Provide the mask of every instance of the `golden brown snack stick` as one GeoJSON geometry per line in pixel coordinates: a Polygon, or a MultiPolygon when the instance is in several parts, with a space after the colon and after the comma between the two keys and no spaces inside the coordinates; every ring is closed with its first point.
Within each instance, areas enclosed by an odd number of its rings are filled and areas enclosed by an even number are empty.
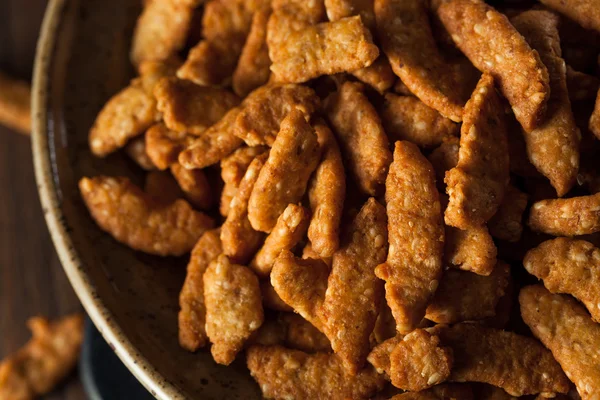
{"type": "Polygon", "coordinates": [[[342,72],[349,72],[369,66],[379,57],[379,50],[373,43],[370,32],[363,24],[359,16],[340,19],[334,22],[322,23],[295,31],[290,32],[284,43],[273,43],[270,39],[271,35],[266,36],[269,44],[269,54],[272,61],[271,70],[275,81],[301,83],[322,75],[329,75],[342,72]]]}
{"type": "MultiPolygon", "coordinates": [[[[438,385],[426,390],[418,392],[408,392],[394,396],[388,400],[470,400],[475,399],[470,384],[450,384],[446,383],[438,385]]],[[[482,398],[477,397],[478,400],[486,400],[482,398]]]]}
{"type": "Polygon", "coordinates": [[[251,259],[262,243],[263,238],[263,234],[253,229],[248,218],[248,203],[251,193],[267,158],[267,154],[261,154],[252,161],[247,169],[236,193],[232,199],[227,217],[221,229],[221,237],[224,253],[230,257],[236,262],[245,263],[251,259]]]}
{"type": "Polygon", "coordinates": [[[534,339],[510,332],[484,327],[478,324],[461,323],[451,326],[439,325],[432,329],[440,338],[443,345],[451,347],[454,353],[454,362],[449,381],[460,382],[479,382],[491,384],[502,388],[509,394],[517,397],[528,394],[549,393],[566,393],[569,389],[569,382],[550,352],[534,339]]]}
{"type": "Polygon", "coordinates": [[[512,19],[512,24],[525,38],[532,48],[538,52],[541,59],[548,71],[551,91],[548,99],[546,116],[534,130],[527,130],[524,134],[529,158],[532,163],[542,174],[548,178],[557,191],[558,197],[566,194],[575,183],[579,164],[579,150],[580,134],[575,122],[571,108],[567,87],[565,63],[561,57],[560,42],[558,31],[558,17],[550,12],[533,10],[523,13],[512,19]]]}
{"type": "Polygon", "coordinates": [[[125,244],[134,249],[148,253],[162,256],[173,255],[178,256],[189,252],[204,232],[213,227],[214,221],[205,214],[193,210],[185,200],[179,200],[167,205],[161,204],[145,193],[126,178],[115,178],[102,176],[91,178],[82,178],[79,183],[79,189],[83,199],[90,213],[100,228],[110,234],[118,241],[125,244]]]}
{"type": "Polygon", "coordinates": [[[370,349],[369,338],[373,330],[384,296],[383,282],[375,276],[375,267],[385,261],[388,246],[387,237],[387,220],[385,207],[378,203],[374,198],[370,198],[348,228],[341,248],[334,254],[332,268],[322,309],[322,320],[325,321],[324,332],[331,342],[332,348],[342,361],[344,366],[350,373],[355,374],[363,367],[370,349]]]}
{"type": "Polygon", "coordinates": [[[144,192],[162,205],[167,205],[172,203],[179,199],[183,199],[185,196],[179,185],[171,173],[167,171],[151,171],[146,174],[144,185],[144,192]]]}
{"type": "Polygon", "coordinates": [[[161,79],[154,89],[154,95],[157,101],[157,108],[163,115],[165,125],[171,130],[198,135],[216,123],[232,108],[239,104],[239,98],[228,90],[217,88],[199,86],[189,81],[179,79],[175,77],[169,77],[161,79]]]}
{"type": "Polygon", "coordinates": [[[380,374],[386,374],[389,378],[390,374],[390,356],[393,351],[396,347],[403,339],[402,335],[398,334],[398,335],[388,339],[381,343],[375,346],[370,353],[367,358],[368,362],[375,367],[377,372],[380,374]]]}
{"type": "Polygon", "coordinates": [[[589,126],[588,126],[591,132],[598,138],[600,138],[600,90],[598,90],[594,109],[589,121],[589,126]]]}
{"type": "Polygon", "coordinates": [[[523,229],[522,218],[528,203],[528,195],[515,187],[509,184],[506,190],[505,196],[496,213],[488,222],[488,228],[490,233],[494,238],[512,242],[516,242],[520,240],[523,229]]]}
{"type": "Polygon", "coordinates": [[[595,76],[580,72],[567,65],[566,68],[566,78],[569,98],[572,103],[578,101],[591,101],[595,99],[599,88],[600,88],[600,79],[595,76]]]}
{"type": "Polygon", "coordinates": [[[369,398],[383,388],[385,380],[371,368],[367,368],[361,371],[354,377],[343,368],[341,360],[334,354],[317,353],[312,355],[296,350],[287,349],[280,346],[251,346],[247,352],[247,365],[251,374],[260,386],[265,398],[281,399],[285,398],[296,399],[364,399],[369,398]]]}
{"type": "Polygon", "coordinates": [[[206,333],[212,344],[211,352],[216,363],[229,365],[234,359],[252,333],[259,329],[264,320],[261,295],[258,279],[250,269],[244,266],[233,264],[225,255],[221,255],[216,260],[212,261],[203,276],[205,304],[206,308],[206,333]]]}
{"type": "Polygon", "coordinates": [[[190,204],[200,209],[207,210],[211,208],[214,202],[214,196],[208,180],[203,170],[197,169],[187,169],[177,163],[171,165],[170,170],[190,204]]]}
{"type": "Polygon", "coordinates": [[[453,354],[452,349],[441,345],[438,337],[422,329],[417,329],[404,337],[390,354],[390,377],[393,385],[404,390],[419,391],[427,389],[443,382],[449,377],[453,362],[453,354]]]}
{"type": "Polygon", "coordinates": [[[279,296],[269,280],[261,282],[260,288],[263,300],[263,304],[264,308],[266,308],[277,311],[288,312],[293,312],[293,308],[285,303],[279,296]]]}
{"type": "Polygon", "coordinates": [[[284,302],[289,305],[299,314],[322,332],[324,331],[324,324],[320,317],[321,309],[324,300],[327,287],[327,280],[330,270],[328,266],[320,259],[297,259],[290,251],[283,251],[276,260],[271,273],[271,282],[277,293],[284,302]]]}
{"type": "Polygon", "coordinates": [[[459,125],[444,117],[435,110],[429,107],[415,97],[409,96],[398,96],[390,93],[385,96],[386,101],[380,113],[383,127],[393,143],[397,140],[407,140],[423,148],[429,148],[439,146],[446,140],[459,134],[459,125]]]}
{"type": "Polygon", "coordinates": [[[198,137],[182,152],[178,155],[178,161],[185,167],[189,169],[196,168],[203,168],[215,164],[230,154],[237,149],[243,144],[242,140],[233,134],[233,125],[241,109],[236,107],[228,112],[221,120],[206,130],[198,137]]]}
{"type": "Polygon", "coordinates": [[[31,89],[29,84],[25,82],[14,80],[0,72],[0,123],[18,131],[24,134],[30,134],[31,130],[31,111],[30,106],[31,100],[31,89]]]}
{"type": "Polygon", "coordinates": [[[446,263],[455,268],[465,271],[469,271],[479,275],[488,276],[493,270],[496,264],[497,249],[492,238],[485,225],[471,228],[463,231],[457,228],[446,226],[445,231],[446,235],[445,240],[444,259],[446,263]]]}
{"type": "Polygon", "coordinates": [[[544,116],[550,92],[548,71],[538,55],[515,29],[504,15],[479,0],[452,0],[447,2],[443,2],[437,10],[438,15],[457,46],[479,70],[492,75],[497,82],[504,95],[509,101],[517,119],[527,131],[535,129],[544,116]]]}
{"type": "Polygon", "coordinates": [[[545,287],[553,293],[565,293],[570,294],[582,302],[586,307],[596,322],[600,321],[600,272],[600,249],[596,248],[593,244],[586,241],[567,238],[549,240],[530,250],[526,255],[523,261],[526,270],[531,274],[542,280],[545,287]]]}
{"type": "Polygon", "coordinates": [[[574,197],[566,199],[551,199],[538,201],[531,206],[529,217],[528,224],[531,229],[536,232],[541,232],[556,236],[575,236],[589,234],[600,231],[600,193],[593,195],[574,197]]]}
{"type": "Polygon", "coordinates": [[[435,183],[435,176],[431,165],[414,144],[408,142],[398,141],[395,146],[394,161],[391,165],[386,184],[386,198],[389,221],[389,253],[386,262],[378,266],[375,271],[376,275],[385,281],[386,297],[397,324],[397,330],[401,333],[410,332],[419,324],[425,315],[425,311],[437,288],[442,274],[442,258],[444,243],[444,231],[439,196],[435,183]]]}
{"type": "Polygon", "coordinates": [[[235,93],[240,96],[244,97],[253,90],[265,84],[269,79],[271,61],[269,57],[266,39],[268,21],[271,11],[268,7],[256,12],[253,17],[252,24],[232,78],[232,85],[235,93]]]}
{"type": "Polygon", "coordinates": [[[191,254],[190,260],[187,266],[187,272],[185,280],[179,296],[179,300],[180,310],[178,314],[179,340],[180,346],[189,351],[194,352],[205,345],[208,339],[205,328],[206,318],[206,309],[204,299],[204,289],[203,276],[210,263],[217,258],[218,255],[222,253],[222,248],[219,233],[219,229],[214,229],[204,233],[194,247],[191,254]]]}
{"type": "Polygon", "coordinates": [[[594,323],[584,308],[568,295],[552,294],[541,285],[536,285],[523,288],[519,295],[519,300],[523,319],[530,328],[535,336],[550,350],[567,375],[575,384],[582,400],[594,400],[600,391],[600,367],[597,362],[600,357],[600,325],[594,323]]]}
{"type": "Polygon", "coordinates": [[[346,82],[340,88],[338,92],[329,97],[326,102],[327,113],[346,160],[346,164],[356,180],[359,187],[364,193],[374,196],[381,192],[392,156],[389,147],[388,139],[377,112],[363,92],[363,87],[360,83],[346,82]]]}
{"type": "Polygon", "coordinates": [[[272,231],[266,238],[262,247],[250,262],[249,267],[261,278],[268,278],[272,269],[274,262],[281,252],[285,250],[292,250],[302,239],[307,231],[310,218],[310,212],[305,208],[300,205],[290,203],[279,217],[275,226],[272,231]]]}
{"type": "Polygon", "coordinates": [[[292,84],[285,85],[265,85],[253,91],[243,102],[241,111],[236,119],[233,133],[245,141],[248,146],[268,145],[272,146],[278,134],[282,121],[294,108],[303,112],[307,118],[318,109],[320,101],[313,90],[304,86],[292,84]]]}
{"type": "Polygon", "coordinates": [[[131,139],[141,134],[157,121],[158,115],[154,98],[143,89],[138,81],[133,81],[133,83],[116,94],[107,102],[99,113],[89,133],[89,143],[92,153],[98,157],[104,157],[122,147],[131,139]]]}
{"type": "Polygon", "coordinates": [[[389,59],[393,70],[411,92],[415,94],[423,103],[436,110],[446,117],[457,122],[462,120],[462,116],[464,101],[459,98],[459,89],[458,82],[453,75],[448,73],[448,63],[444,60],[437,47],[429,23],[428,14],[428,3],[424,0],[412,0],[408,1],[394,0],[375,0],[375,9],[378,34],[383,50],[389,59]]]}
{"type": "Polygon", "coordinates": [[[343,208],[346,191],[346,177],[339,146],[332,132],[323,121],[314,126],[322,153],[322,158],[308,186],[309,201],[312,212],[312,216],[308,230],[308,237],[310,241],[312,250],[321,257],[330,258],[339,246],[340,225],[343,212],[343,208]]]}
{"type": "Polygon", "coordinates": [[[220,212],[222,216],[227,217],[229,210],[231,201],[235,195],[247,169],[250,164],[255,157],[265,152],[266,148],[262,146],[256,147],[243,147],[237,150],[227,157],[222,160],[220,164],[221,168],[221,175],[224,185],[221,195],[220,206],[220,212]]]}
{"type": "Polygon", "coordinates": [[[540,2],[551,9],[555,10],[573,20],[585,28],[600,31],[600,3],[596,0],[571,0],[567,3],[557,0],[540,0],[540,2]]]}
{"type": "Polygon", "coordinates": [[[291,348],[310,353],[323,352],[331,352],[331,344],[325,335],[302,317],[294,313],[286,313],[280,315],[279,320],[286,326],[285,345],[291,348]]]}
{"type": "Polygon", "coordinates": [[[146,151],[146,147],[145,134],[144,136],[135,138],[128,143],[125,147],[125,152],[138,166],[144,170],[149,171],[156,170],[156,167],[152,161],[149,157],[146,151]]]}
{"type": "Polygon", "coordinates": [[[445,213],[445,224],[462,229],[479,226],[488,221],[496,212],[503,199],[506,187],[509,181],[509,164],[506,128],[503,109],[500,99],[494,88],[494,80],[490,75],[484,74],[478,84],[471,98],[466,104],[461,129],[459,160],[457,166],[446,173],[445,180],[450,201],[445,213]]]}
{"type": "Polygon", "coordinates": [[[257,179],[248,203],[248,217],[255,231],[270,232],[276,224],[278,218],[289,204],[299,202],[304,194],[310,177],[317,166],[320,156],[320,149],[315,131],[306,121],[305,116],[299,109],[293,109],[281,123],[281,129],[272,147],[268,158],[257,179]]]}
{"type": "Polygon", "coordinates": [[[54,321],[50,321],[42,317],[34,317],[29,319],[27,324],[32,333],[32,337],[24,347],[0,362],[0,399],[7,400],[30,400],[52,391],[70,372],[76,366],[83,337],[83,328],[84,320],[82,314],[73,314],[54,321]]]}
{"type": "Polygon", "coordinates": [[[510,277],[510,266],[500,260],[489,276],[482,276],[468,271],[450,270],[445,271],[437,291],[431,303],[427,309],[426,318],[434,322],[450,324],[465,321],[472,321],[481,320],[495,315],[497,306],[501,298],[506,292],[510,277]]]}
{"type": "Polygon", "coordinates": [[[178,132],[170,130],[162,123],[158,123],[149,128],[144,136],[145,138],[145,150],[149,158],[158,169],[163,170],[176,163],[180,152],[193,141],[193,137],[183,132],[178,132]]]}
{"type": "Polygon", "coordinates": [[[137,21],[132,43],[130,57],[133,64],[137,67],[144,61],[160,61],[167,60],[178,52],[184,46],[194,10],[194,6],[171,0],[151,0],[144,3],[144,9],[137,21]]]}
{"type": "Polygon", "coordinates": [[[366,27],[372,30],[375,26],[374,1],[372,0],[325,0],[324,2],[328,19],[331,21],[336,21],[346,17],[358,15],[360,16],[362,21],[366,27]]]}
{"type": "Polygon", "coordinates": [[[381,54],[370,66],[350,72],[352,75],[364,83],[372,87],[380,93],[383,93],[387,91],[393,86],[397,79],[385,54],[381,54]]]}

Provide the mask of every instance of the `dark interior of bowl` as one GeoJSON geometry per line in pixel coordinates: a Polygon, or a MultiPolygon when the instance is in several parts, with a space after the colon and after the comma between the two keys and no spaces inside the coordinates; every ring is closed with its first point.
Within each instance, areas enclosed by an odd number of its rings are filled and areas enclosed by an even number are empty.
{"type": "Polygon", "coordinates": [[[127,84],[133,73],[128,58],[132,30],[141,5],[141,0],[68,0],[62,10],[55,48],[50,63],[48,114],[49,152],[52,162],[54,180],[64,218],[61,222],[70,234],[80,267],[93,288],[92,296],[104,305],[106,309],[102,309],[107,326],[118,326],[136,350],[125,357],[135,360],[146,359],[159,373],[152,379],[162,385],[174,385],[180,393],[177,397],[207,399],[241,399],[260,398],[258,387],[251,378],[242,359],[227,367],[215,365],[207,348],[193,355],[179,347],[177,337],[178,294],[185,275],[185,259],[155,257],[136,252],[118,243],[98,228],[90,217],[79,195],[77,183],[82,176],[107,175],[127,175],[138,181],[141,177],[141,170],[119,153],[102,160],[94,158],[88,148],[87,135],[96,115],[108,98],[127,84]]]}

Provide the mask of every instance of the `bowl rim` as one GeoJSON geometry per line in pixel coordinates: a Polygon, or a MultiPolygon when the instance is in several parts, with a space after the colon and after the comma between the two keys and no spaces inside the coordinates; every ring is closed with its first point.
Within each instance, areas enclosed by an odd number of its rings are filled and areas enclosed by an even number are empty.
{"type": "Polygon", "coordinates": [[[50,0],[46,9],[38,40],[34,67],[32,91],[32,123],[31,142],[36,183],[41,204],[48,229],[63,268],[80,301],[91,319],[109,345],[128,369],[156,399],[185,399],[186,397],[179,388],[164,378],[148,360],[142,356],[115,321],[114,316],[97,294],[95,286],[83,268],[82,261],[74,246],[67,228],[52,170],[52,160],[49,146],[50,136],[55,134],[48,124],[48,110],[50,98],[49,88],[50,78],[55,57],[55,44],[68,7],[74,0],[50,0]]]}

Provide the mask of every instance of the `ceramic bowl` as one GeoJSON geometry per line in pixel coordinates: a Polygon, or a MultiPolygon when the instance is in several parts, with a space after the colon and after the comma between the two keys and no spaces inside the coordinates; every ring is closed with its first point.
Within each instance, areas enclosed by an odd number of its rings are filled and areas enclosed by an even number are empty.
{"type": "Polygon", "coordinates": [[[230,367],[217,366],[206,349],[193,355],[179,347],[177,337],[178,294],[185,275],[186,259],[153,257],[132,250],[118,243],[99,229],[90,217],[78,193],[77,182],[82,176],[109,175],[126,175],[139,182],[141,174],[137,166],[119,154],[101,160],[93,157],[87,145],[87,135],[96,115],[106,100],[126,85],[133,74],[128,58],[132,32],[142,2],[138,0],[53,0],[49,2],[38,45],[33,88],[33,136],[32,145],[37,183],[46,221],[63,267],[86,311],[116,354],[147,389],[158,399],[245,399],[260,398],[259,390],[240,359],[230,367]]]}

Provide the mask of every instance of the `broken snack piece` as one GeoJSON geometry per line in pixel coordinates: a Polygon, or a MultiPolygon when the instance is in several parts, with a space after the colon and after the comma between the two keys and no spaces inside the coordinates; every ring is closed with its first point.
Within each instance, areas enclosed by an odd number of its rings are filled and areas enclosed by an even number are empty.
{"type": "Polygon", "coordinates": [[[574,197],[566,199],[551,199],[538,201],[532,205],[529,216],[528,225],[533,231],[540,232],[556,236],[575,236],[595,233],[600,230],[600,193],[593,195],[574,197]]]}

